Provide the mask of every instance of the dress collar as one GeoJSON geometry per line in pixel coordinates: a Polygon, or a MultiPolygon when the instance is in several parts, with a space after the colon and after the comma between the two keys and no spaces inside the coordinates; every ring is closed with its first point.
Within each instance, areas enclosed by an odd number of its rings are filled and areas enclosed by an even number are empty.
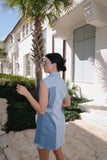
{"type": "Polygon", "coordinates": [[[49,76],[60,76],[60,73],[58,72],[52,72],[52,74],[51,72],[49,76]]]}

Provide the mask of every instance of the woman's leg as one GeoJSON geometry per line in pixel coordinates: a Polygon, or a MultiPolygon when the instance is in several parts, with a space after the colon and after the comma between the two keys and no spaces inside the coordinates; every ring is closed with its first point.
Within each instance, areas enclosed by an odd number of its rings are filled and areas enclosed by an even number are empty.
{"type": "Polygon", "coordinates": [[[64,157],[62,151],[62,147],[58,148],[58,149],[53,151],[55,155],[57,160],[64,160],[64,157]]]}
{"type": "Polygon", "coordinates": [[[49,154],[50,150],[44,149],[39,149],[38,147],[38,149],[40,160],[49,160],[49,154]]]}

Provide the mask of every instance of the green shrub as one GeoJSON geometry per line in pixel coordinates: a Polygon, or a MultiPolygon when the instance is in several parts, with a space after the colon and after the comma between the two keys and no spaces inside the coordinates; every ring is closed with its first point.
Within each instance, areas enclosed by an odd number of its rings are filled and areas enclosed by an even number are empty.
{"type": "Polygon", "coordinates": [[[66,123],[68,121],[72,121],[76,119],[80,119],[80,113],[81,113],[83,112],[79,109],[78,105],[79,103],[83,103],[89,101],[88,99],[83,98],[79,98],[77,94],[78,89],[78,85],[77,87],[74,83],[71,89],[70,87],[70,83],[71,82],[67,81],[66,82],[68,89],[68,91],[70,95],[71,99],[71,103],[70,107],[68,107],[64,108],[65,118],[66,123]]]}
{"type": "Polygon", "coordinates": [[[6,132],[13,131],[20,131],[25,129],[34,128],[36,127],[35,121],[35,117],[36,111],[32,108],[27,100],[24,96],[19,95],[16,91],[16,86],[18,83],[23,85],[27,87],[34,97],[35,95],[35,80],[31,80],[26,78],[20,77],[22,76],[17,76],[2,74],[0,74],[0,97],[2,98],[6,98],[8,102],[7,115],[8,113],[8,120],[4,127],[6,131],[6,132]]]}
{"type": "Polygon", "coordinates": [[[73,83],[72,88],[70,88],[70,84],[69,80],[65,82],[67,83],[66,84],[68,88],[68,90],[70,97],[79,97],[77,96],[78,86],[74,84],[73,83]]]}

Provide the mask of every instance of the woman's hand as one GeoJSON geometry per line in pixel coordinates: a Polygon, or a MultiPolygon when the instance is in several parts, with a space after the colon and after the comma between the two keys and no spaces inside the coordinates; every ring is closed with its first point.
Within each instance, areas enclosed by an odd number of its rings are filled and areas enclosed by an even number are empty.
{"type": "Polygon", "coordinates": [[[41,81],[40,90],[40,94],[39,101],[38,103],[35,99],[30,93],[27,89],[27,88],[23,86],[18,84],[16,88],[17,88],[17,92],[22,95],[25,96],[31,105],[39,114],[43,115],[45,112],[47,108],[48,102],[48,89],[44,81],[41,81]]]}
{"type": "Polygon", "coordinates": [[[17,92],[22,95],[26,97],[26,95],[30,92],[26,89],[27,88],[23,86],[18,84],[16,87],[17,88],[17,92]]]}

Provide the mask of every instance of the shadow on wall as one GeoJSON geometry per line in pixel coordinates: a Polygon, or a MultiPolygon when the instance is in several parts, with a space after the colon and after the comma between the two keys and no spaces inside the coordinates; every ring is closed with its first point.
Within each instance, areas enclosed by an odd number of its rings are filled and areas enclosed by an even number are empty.
{"type": "Polygon", "coordinates": [[[63,147],[64,155],[66,155],[65,159],[71,160],[73,157],[73,160],[106,160],[107,158],[107,136],[106,132],[103,131],[98,128],[91,126],[87,125],[82,121],[79,120],[72,122],[66,124],[66,138],[65,143],[63,147]]]}
{"type": "Polygon", "coordinates": [[[100,84],[104,92],[107,94],[107,50],[100,50],[102,51],[97,51],[96,56],[96,74],[98,83],[100,84]]]}

